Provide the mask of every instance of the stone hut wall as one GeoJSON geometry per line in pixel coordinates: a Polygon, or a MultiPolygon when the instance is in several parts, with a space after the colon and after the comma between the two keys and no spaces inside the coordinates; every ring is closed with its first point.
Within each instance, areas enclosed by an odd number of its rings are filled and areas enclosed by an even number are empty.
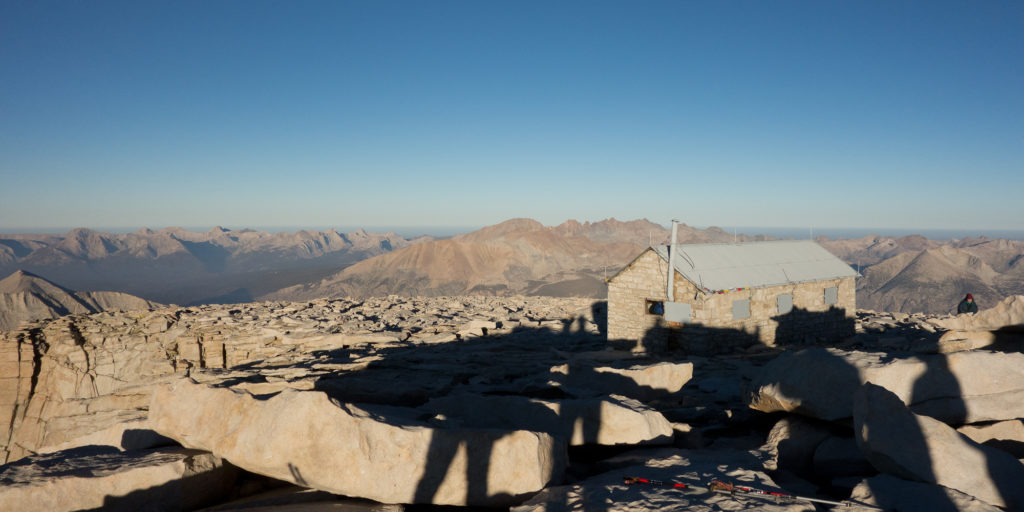
{"type": "Polygon", "coordinates": [[[760,343],[765,345],[802,344],[824,341],[834,341],[854,334],[855,296],[854,277],[702,294],[694,285],[677,273],[674,279],[675,301],[691,304],[691,317],[689,323],[676,325],[666,323],[663,316],[648,312],[648,301],[668,301],[666,290],[668,263],[652,251],[646,251],[608,282],[608,337],[611,342],[623,341],[639,350],[661,350],[667,348],[678,348],[698,353],[723,352],[760,343]],[[749,318],[734,319],[733,310],[734,301],[749,299],[749,318]],[[792,295],[792,311],[779,314],[779,295],[792,295]],[[825,288],[837,287],[836,303],[826,306],[825,288]]]}

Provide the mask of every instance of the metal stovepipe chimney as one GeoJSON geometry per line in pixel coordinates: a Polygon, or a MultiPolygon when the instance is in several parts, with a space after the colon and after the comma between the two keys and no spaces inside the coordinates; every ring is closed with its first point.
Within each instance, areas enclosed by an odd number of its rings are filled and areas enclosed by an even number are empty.
{"type": "Polygon", "coordinates": [[[668,250],[668,266],[667,289],[668,302],[674,302],[674,272],[675,267],[674,263],[676,255],[676,249],[678,225],[678,221],[673,218],[672,223],[670,244],[668,250]]]}

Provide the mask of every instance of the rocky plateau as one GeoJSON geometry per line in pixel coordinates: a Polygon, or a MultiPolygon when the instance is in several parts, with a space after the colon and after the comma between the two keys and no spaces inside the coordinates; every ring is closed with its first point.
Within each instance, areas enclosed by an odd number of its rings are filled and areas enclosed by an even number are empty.
{"type": "Polygon", "coordinates": [[[603,301],[581,298],[463,296],[343,298],[78,313],[29,323],[0,334],[0,426],[0,510],[410,510],[486,508],[492,510],[816,510],[822,503],[740,492],[745,487],[842,502],[850,510],[1021,510],[1024,448],[1024,363],[1019,326],[1024,325],[1024,297],[1013,297],[971,317],[858,311],[855,336],[830,346],[749,346],[728,354],[650,353],[626,341],[605,338],[603,301]],[[628,476],[675,483],[676,487],[624,482],[628,476]],[[733,485],[733,492],[709,492],[714,481],[733,485]]]}

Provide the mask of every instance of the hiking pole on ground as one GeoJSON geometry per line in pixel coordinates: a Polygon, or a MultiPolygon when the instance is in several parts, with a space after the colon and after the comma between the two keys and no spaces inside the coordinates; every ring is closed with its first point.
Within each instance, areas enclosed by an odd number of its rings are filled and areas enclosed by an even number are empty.
{"type": "Polygon", "coordinates": [[[802,496],[741,486],[712,479],[707,486],[702,488],[694,485],[650,479],[639,477],[628,476],[623,478],[626,485],[632,485],[643,484],[661,487],[680,489],[691,491],[698,490],[713,493],[726,494],[737,497],[747,497],[776,500],[804,501],[848,508],[864,508],[872,510],[885,510],[874,506],[847,501],[836,501],[802,496]]]}

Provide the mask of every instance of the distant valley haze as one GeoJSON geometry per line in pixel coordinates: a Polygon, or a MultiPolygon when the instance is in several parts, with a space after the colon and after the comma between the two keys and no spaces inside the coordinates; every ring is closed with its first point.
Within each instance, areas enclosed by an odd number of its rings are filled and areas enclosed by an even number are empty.
{"type": "MultiPolygon", "coordinates": [[[[935,240],[944,240],[982,237],[1024,240],[1024,229],[1006,229],[968,228],[954,229],[899,227],[843,227],[821,226],[733,226],[717,225],[693,225],[698,229],[718,228],[730,233],[753,235],[764,235],[781,239],[804,239],[822,236],[832,239],[857,238],[868,236],[899,237],[918,235],[935,240]]],[[[320,231],[335,230],[342,232],[361,230],[376,233],[392,233],[405,238],[425,236],[444,238],[481,229],[484,225],[450,226],[381,225],[358,225],[349,224],[327,225],[275,226],[211,224],[212,225],[190,226],[174,225],[162,227],[146,226],[111,227],[103,226],[70,226],[43,228],[15,227],[0,229],[0,234],[61,234],[81,228],[113,234],[126,234],[145,229],[155,230],[178,227],[187,231],[202,232],[217,228],[223,228],[235,231],[263,231],[269,233],[293,233],[301,231],[320,231]]],[[[660,224],[669,225],[669,221],[660,219],[660,224]]]]}

